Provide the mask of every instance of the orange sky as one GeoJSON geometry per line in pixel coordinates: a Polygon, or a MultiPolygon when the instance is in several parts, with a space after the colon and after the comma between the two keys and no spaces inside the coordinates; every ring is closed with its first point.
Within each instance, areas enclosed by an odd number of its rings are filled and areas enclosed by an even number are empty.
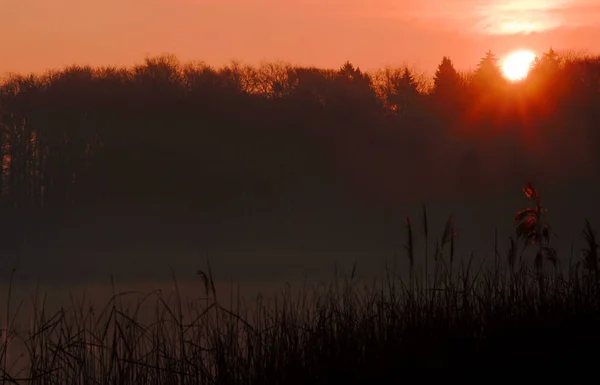
{"type": "Polygon", "coordinates": [[[512,49],[523,48],[544,51],[551,45],[557,49],[585,50],[594,53],[600,50],[600,21],[600,1],[596,0],[0,0],[0,73],[40,71],[72,64],[111,65],[129,65],[143,60],[145,56],[168,52],[175,54],[184,61],[201,60],[214,65],[224,64],[233,59],[252,64],[265,60],[282,60],[297,64],[337,68],[347,59],[367,70],[388,65],[408,64],[431,74],[444,55],[449,55],[462,70],[474,66],[486,50],[491,49],[501,56],[512,49]]]}

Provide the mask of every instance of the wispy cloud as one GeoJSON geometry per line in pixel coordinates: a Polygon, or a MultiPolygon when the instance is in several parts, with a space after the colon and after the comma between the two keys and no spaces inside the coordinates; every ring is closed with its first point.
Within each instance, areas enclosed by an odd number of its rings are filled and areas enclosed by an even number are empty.
{"type": "Polygon", "coordinates": [[[561,0],[513,0],[509,1],[497,1],[480,5],[476,9],[479,21],[475,27],[483,32],[494,35],[515,34],[538,32],[543,32],[564,27],[582,26],[584,13],[580,12],[582,6],[588,7],[587,1],[561,0]]]}
{"type": "Polygon", "coordinates": [[[544,32],[561,28],[576,28],[589,26],[600,23],[600,3],[596,0],[445,0],[395,1],[382,0],[373,2],[381,5],[372,11],[370,15],[382,18],[392,18],[406,22],[411,22],[436,29],[451,29],[465,33],[477,33],[489,35],[501,35],[524,34],[536,32],[544,32]],[[387,9],[381,8],[384,2],[387,9]]]}

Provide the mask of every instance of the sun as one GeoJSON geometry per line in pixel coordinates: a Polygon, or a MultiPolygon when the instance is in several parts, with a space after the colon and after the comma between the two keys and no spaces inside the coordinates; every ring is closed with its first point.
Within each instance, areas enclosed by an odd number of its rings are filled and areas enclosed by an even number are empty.
{"type": "Polygon", "coordinates": [[[520,81],[527,77],[529,71],[536,57],[535,53],[529,50],[519,50],[511,53],[504,58],[501,68],[504,76],[511,81],[520,81]]]}

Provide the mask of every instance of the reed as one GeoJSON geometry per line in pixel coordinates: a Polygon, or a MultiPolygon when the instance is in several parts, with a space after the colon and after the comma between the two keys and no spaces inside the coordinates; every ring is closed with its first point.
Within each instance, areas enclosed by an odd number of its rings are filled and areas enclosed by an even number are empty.
{"type": "MultiPolygon", "coordinates": [[[[580,260],[570,255],[564,267],[517,259],[519,244],[513,237],[504,253],[494,240],[497,263],[491,268],[475,266],[473,257],[459,259],[454,248],[454,221],[450,218],[436,244],[431,276],[416,273],[414,266],[418,261],[413,239],[411,220],[407,219],[407,254],[410,266],[408,281],[396,264],[389,266],[381,278],[369,283],[359,278],[355,264],[349,274],[342,271],[330,285],[305,286],[295,295],[289,286],[269,301],[260,296],[250,303],[239,292],[226,300],[218,296],[212,269],[199,270],[202,295],[192,300],[184,299],[173,276],[174,292],[168,295],[160,291],[143,294],[115,292],[103,309],[89,308],[83,299],[51,313],[45,308],[45,297],[33,297],[30,304],[34,318],[27,328],[19,327],[10,321],[17,310],[8,298],[0,356],[1,384],[265,384],[396,383],[423,368],[440,368],[447,379],[467,378],[476,370],[530,370],[540,377],[551,364],[554,374],[562,368],[579,368],[574,376],[593,370],[600,334],[596,325],[600,318],[600,291],[596,235],[587,221],[582,235],[587,244],[580,260]],[[25,354],[11,360],[7,353],[17,344],[25,354]],[[124,305],[124,298],[137,298],[135,305],[124,305]],[[142,317],[143,309],[152,309],[152,318],[142,317]]],[[[543,254],[544,258],[561,260],[557,254],[543,254]]],[[[421,379],[434,373],[420,371],[421,379]]]]}

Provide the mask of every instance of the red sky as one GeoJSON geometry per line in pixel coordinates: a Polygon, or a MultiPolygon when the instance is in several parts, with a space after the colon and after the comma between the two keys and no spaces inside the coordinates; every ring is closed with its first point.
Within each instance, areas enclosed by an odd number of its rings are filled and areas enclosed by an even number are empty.
{"type": "Polygon", "coordinates": [[[600,1],[595,0],[158,0],[0,0],[0,73],[40,71],[72,64],[109,65],[132,65],[150,55],[173,53],[183,61],[200,60],[219,66],[235,59],[252,65],[261,61],[282,60],[297,64],[338,68],[344,61],[349,60],[365,69],[406,64],[431,74],[444,55],[449,55],[461,70],[474,67],[481,56],[490,48],[500,56],[512,50],[522,48],[545,51],[552,45],[556,49],[585,50],[592,53],[600,52],[600,1]]]}

